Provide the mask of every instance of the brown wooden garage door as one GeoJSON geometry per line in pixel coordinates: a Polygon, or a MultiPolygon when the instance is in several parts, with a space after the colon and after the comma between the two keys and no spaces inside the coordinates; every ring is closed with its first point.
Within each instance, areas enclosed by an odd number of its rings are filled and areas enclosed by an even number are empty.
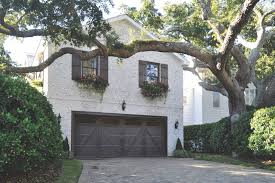
{"type": "Polygon", "coordinates": [[[110,157],[133,156],[166,156],[166,118],[162,117],[134,117],[112,116],[93,115],[81,114],[76,114],[74,117],[75,128],[74,135],[74,146],[73,144],[74,155],[79,158],[87,158],[110,157]]]}

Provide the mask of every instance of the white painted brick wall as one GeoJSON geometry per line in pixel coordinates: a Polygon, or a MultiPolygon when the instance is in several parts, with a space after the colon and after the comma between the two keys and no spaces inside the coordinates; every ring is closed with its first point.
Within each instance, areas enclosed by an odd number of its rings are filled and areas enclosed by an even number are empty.
{"type": "MultiPolygon", "coordinates": [[[[168,127],[167,131],[168,137],[167,142],[167,146],[168,155],[171,155],[175,148],[177,138],[180,138],[183,142],[183,132],[182,85],[183,81],[181,63],[175,55],[167,53],[149,52],[142,52],[123,60],[122,64],[118,64],[116,58],[112,57],[109,58],[109,84],[103,96],[87,90],[79,88],[76,82],[71,79],[71,55],[65,55],[60,58],[47,69],[46,77],[44,85],[47,89],[46,94],[56,113],[60,113],[62,117],[61,123],[63,134],[71,140],[71,111],[78,111],[94,112],[109,113],[130,114],[141,115],[168,116],[168,127]],[[170,91],[168,93],[167,98],[152,100],[144,98],[141,94],[138,85],[138,60],[143,60],[160,63],[168,64],[169,87],[170,91]],[[125,112],[121,110],[121,104],[124,99],[127,104],[125,112]],[[174,127],[175,121],[180,121],[179,129],[175,130],[174,127]]],[[[127,33],[129,25],[121,23],[119,33],[124,38],[129,38],[129,33],[127,33]]]]}

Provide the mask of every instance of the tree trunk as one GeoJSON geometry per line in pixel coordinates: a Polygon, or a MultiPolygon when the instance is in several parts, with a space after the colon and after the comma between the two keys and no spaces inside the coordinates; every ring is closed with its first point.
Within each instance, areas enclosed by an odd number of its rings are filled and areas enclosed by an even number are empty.
{"type": "Polygon", "coordinates": [[[233,92],[235,93],[230,93],[228,97],[229,101],[229,108],[230,116],[232,116],[236,114],[240,114],[246,111],[245,100],[243,91],[239,90],[241,91],[233,92]]]}
{"type": "Polygon", "coordinates": [[[245,101],[244,92],[242,88],[239,84],[238,81],[233,78],[228,74],[226,70],[222,70],[222,71],[217,70],[215,66],[210,66],[210,68],[213,73],[221,83],[228,94],[229,110],[230,116],[232,116],[236,114],[240,114],[246,111],[245,101]]]}

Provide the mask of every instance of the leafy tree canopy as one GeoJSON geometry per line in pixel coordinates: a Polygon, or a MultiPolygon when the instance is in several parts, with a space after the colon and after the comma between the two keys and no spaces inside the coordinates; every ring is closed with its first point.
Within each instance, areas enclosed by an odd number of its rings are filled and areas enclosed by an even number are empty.
{"type": "Polygon", "coordinates": [[[121,9],[136,21],[139,22],[141,22],[145,28],[156,33],[159,33],[160,30],[163,29],[163,23],[164,23],[161,17],[162,16],[160,12],[155,7],[155,1],[153,0],[141,0],[143,4],[143,6],[138,11],[138,9],[134,7],[130,7],[126,5],[122,5],[121,8],[121,9]]]}
{"type": "Polygon", "coordinates": [[[1,20],[0,32],[8,35],[12,35],[22,37],[44,36],[48,38],[53,42],[57,44],[63,41],[67,41],[76,45],[80,45],[86,42],[86,43],[98,36],[104,34],[110,30],[110,26],[103,19],[103,12],[108,12],[108,6],[113,4],[111,0],[58,0],[1,0],[0,7],[0,22],[1,20]],[[85,28],[82,27],[85,23],[85,28]],[[83,35],[84,32],[88,34],[83,35]]]}
{"type": "MultiPolygon", "coordinates": [[[[147,29],[159,33],[160,37],[164,39],[180,40],[184,40],[205,48],[213,52],[216,52],[220,45],[220,44],[215,33],[207,22],[208,21],[202,21],[202,17],[201,8],[197,0],[194,0],[190,3],[185,2],[180,4],[165,4],[163,15],[156,9],[154,7],[154,1],[148,0],[143,0],[143,6],[139,9],[123,5],[123,11],[135,20],[141,22],[147,29]],[[148,12],[153,12],[152,16],[148,16],[148,12]]],[[[242,6],[243,0],[218,0],[216,1],[211,1],[211,7],[212,13],[211,22],[214,24],[225,33],[226,29],[239,11],[242,6]]],[[[261,50],[261,56],[257,62],[256,67],[257,78],[262,79],[274,73],[275,71],[274,54],[275,42],[270,39],[263,47],[261,50]]],[[[258,16],[254,13],[250,18],[247,25],[242,30],[241,34],[247,41],[255,41],[257,37],[255,30],[258,28],[258,16]]],[[[256,9],[263,13],[272,9],[273,0],[268,0],[264,1],[260,1],[256,9]]],[[[212,84],[218,82],[210,72],[204,72],[202,77],[212,84]]],[[[231,74],[237,73],[237,62],[231,57],[229,63],[230,66],[231,74]]],[[[274,26],[275,22],[274,18],[268,21],[269,26],[274,26]]],[[[249,50],[243,47],[243,54],[248,55],[249,50]]],[[[275,38],[274,34],[272,38],[275,38]]]]}

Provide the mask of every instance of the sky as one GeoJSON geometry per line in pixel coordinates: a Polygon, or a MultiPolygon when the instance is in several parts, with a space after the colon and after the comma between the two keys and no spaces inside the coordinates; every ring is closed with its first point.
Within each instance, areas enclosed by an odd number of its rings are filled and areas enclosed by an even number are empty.
{"type": "MultiPolygon", "coordinates": [[[[36,51],[40,41],[43,38],[39,37],[34,37],[30,38],[21,39],[13,38],[8,38],[5,43],[5,49],[9,52],[12,59],[14,61],[19,65],[21,65],[25,62],[26,58],[26,55],[31,54],[35,54],[36,51]]],[[[110,13],[104,16],[107,18],[111,17],[116,16],[122,13],[119,9],[119,7],[123,4],[133,7],[135,7],[139,8],[141,5],[141,1],[139,0],[113,0],[114,4],[114,7],[110,9],[110,13]]],[[[173,3],[181,3],[189,0],[155,0],[156,6],[160,11],[162,10],[166,2],[173,3]]]]}

